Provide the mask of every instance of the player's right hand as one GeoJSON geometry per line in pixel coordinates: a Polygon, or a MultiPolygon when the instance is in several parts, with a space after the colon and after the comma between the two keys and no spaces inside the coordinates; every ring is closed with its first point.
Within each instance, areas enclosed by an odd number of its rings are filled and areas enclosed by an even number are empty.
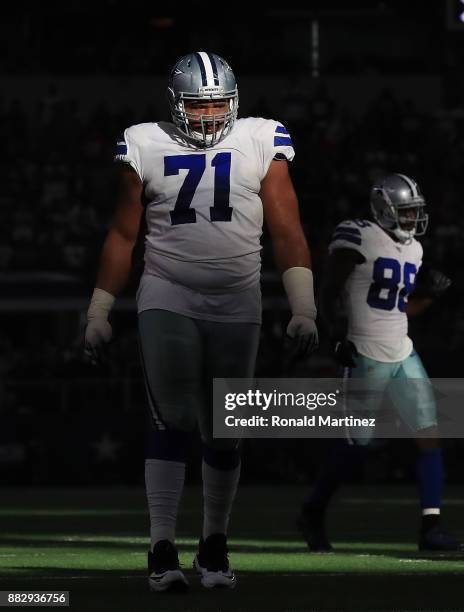
{"type": "Polygon", "coordinates": [[[344,339],[335,341],[334,350],[335,361],[344,367],[356,367],[355,357],[359,356],[355,344],[349,340],[345,338],[344,339]]]}
{"type": "Polygon", "coordinates": [[[94,366],[102,362],[104,353],[107,345],[110,341],[112,337],[112,329],[110,324],[106,318],[96,318],[89,320],[85,332],[85,336],[84,355],[94,366]]]}

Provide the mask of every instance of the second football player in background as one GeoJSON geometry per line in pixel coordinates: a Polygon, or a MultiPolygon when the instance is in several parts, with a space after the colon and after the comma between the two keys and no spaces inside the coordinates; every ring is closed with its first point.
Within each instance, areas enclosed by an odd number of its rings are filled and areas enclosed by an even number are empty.
{"type": "MultiPolygon", "coordinates": [[[[337,226],[329,248],[330,254],[323,293],[323,311],[335,349],[335,358],[343,369],[343,376],[375,381],[376,389],[389,393],[397,411],[410,430],[418,449],[416,470],[420,496],[421,518],[419,545],[420,550],[462,550],[462,545],[441,526],[440,519],[444,475],[442,454],[439,443],[435,400],[429,384],[413,384],[413,379],[427,382],[428,376],[408,334],[408,316],[418,314],[447,289],[451,281],[435,270],[420,274],[416,285],[416,277],[422,264],[423,250],[416,237],[425,233],[429,218],[425,211],[425,200],[416,182],[403,174],[391,174],[372,187],[371,195],[371,220],[345,220],[337,226]]],[[[348,439],[335,441],[318,475],[314,489],[303,506],[299,525],[311,551],[332,550],[325,528],[326,511],[332,496],[345,479],[350,463],[365,461],[365,451],[372,433],[358,429],[348,431],[348,439]]],[[[370,399],[366,408],[374,415],[381,405],[382,393],[370,399]]]]}

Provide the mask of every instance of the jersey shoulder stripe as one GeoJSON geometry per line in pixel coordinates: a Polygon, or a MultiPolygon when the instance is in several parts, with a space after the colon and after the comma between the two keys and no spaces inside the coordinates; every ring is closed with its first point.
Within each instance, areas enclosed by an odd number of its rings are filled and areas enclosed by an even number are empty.
{"type": "Polygon", "coordinates": [[[331,253],[336,250],[345,248],[359,251],[366,259],[368,248],[368,236],[363,235],[367,227],[371,227],[367,222],[356,220],[344,220],[336,226],[329,245],[329,252],[331,253]]]}
{"type": "Polygon", "coordinates": [[[335,242],[341,240],[349,242],[357,245],[361,245],[362,241],[360,235],[358,236],[348,233],[338,232],[336,233],[335,233],[332,239],[332,242],[335,242]]]}
{"type": "Polygon", "coordinates": [[[245,128],[245,121],[247,130],[251,134],[253,139],[258,145],[263,155],[263,177],[265,176],[270,164],[273,159],[280,160],[292,161],[294,157],[295,153],[291,136],[286,127],[276,120],[255,117],[251,118],[240,119],[237,123],[242,122],[245,128]]]}
{"type": "Polygon", "coordinates": [[[359,236],[361,235],[361,231],[357,228],[352,227],[345,225],[341,224],[334,230],[334,235],[340,232],[356,235],[354,236],[359,236]]]}
{"type": "Polygon", "coordinates": [[[293,147],[293,143],[290,135],[286,127],[281,124],[276,126],[274,137],[274,147],[284,146],[288,146],[293,147]]]}
{"type": "Polygon", "coordinates": [[[332,237],[332,242],[341,240],[349,242],[357,245],[361,245],[362,239],[362,235],[360,229],[347,224],[346,222],[343,222],[337,226],[332,237]]]}
{"type": "Polygon", "coordinates": [[[292,146],[293,148],[293,143],[290,137],[275,136],[274,139],[274,146],[292,146]]]}
{"type": "Polygon", "coordinates": [[[123,133],[117,138],[115,157],[119,156],[119,155],[123,156],[127,154],[127,144],[126,142],[124,133],[123,133]]]}

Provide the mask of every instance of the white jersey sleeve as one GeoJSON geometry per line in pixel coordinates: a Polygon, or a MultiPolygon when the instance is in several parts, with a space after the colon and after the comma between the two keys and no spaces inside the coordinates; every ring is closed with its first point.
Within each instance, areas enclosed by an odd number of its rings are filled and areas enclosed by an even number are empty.
{"type": "Polygon", "coordinates": [[[366,261],[369,257],[370,251],[370,233],[365,229],[371,227],[372,223],[365,220],[345,220],[336,227],[329,246],[329,254],[338,249],[351,249],[357,251],[363,256],[366,261]]]}
{"type": "MultiPolygon", "coordinates": [[[[114,162],[119,162],[128,163],[137,173],[142,181],[143,183],[143,172],[142,157],[137,140],[137,134],[135,133],[137,126],[133,126],[126,129],[118,138],[116,146],[116,152],[114,158],[114,162]]],[[[138,134],[138,138],[140,138],[140,134],[138,134]]]]}
{"type": "Polygon", "coordinates": [[[415,249],[415,256],[416,260],[417,272],[418,272],[422,265],[423,257],[423,248],[421,243],[416,240],[414,241],[415,249]]]}
{"type": "Polygon", "coordinates": [[[282,123],[274,120],[258,118],[247,119],[252,122],[251,127],[253,131],[253,137],[258,143],[258,149],[260,153],[261,169],[261,174],[260,179],[263,180],[267,173],[273,159],[291,161],[294,159],[295,153],[292,140],[288,131],[282,123]]]}

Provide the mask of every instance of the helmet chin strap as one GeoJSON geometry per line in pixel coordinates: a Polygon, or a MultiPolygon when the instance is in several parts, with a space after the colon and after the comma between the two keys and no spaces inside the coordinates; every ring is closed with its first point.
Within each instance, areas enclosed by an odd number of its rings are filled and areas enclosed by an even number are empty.
{"type": "Polygon", "coordinates": [[[415,234],[415,228],[409,231],[401,229],[400,227],[396,227],[395,229],[389,231],[403,244],[409,244],[412,240],[415,234]]]}

